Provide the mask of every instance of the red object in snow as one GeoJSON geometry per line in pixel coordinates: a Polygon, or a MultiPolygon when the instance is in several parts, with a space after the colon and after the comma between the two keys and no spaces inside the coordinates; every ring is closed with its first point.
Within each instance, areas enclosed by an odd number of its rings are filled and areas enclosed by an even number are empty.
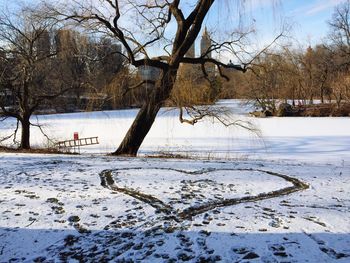
{"type": "Polygon", "coordinates": [[[74,132],[74,140],[79,140],[79,137],[78,132],[74,132]]]}

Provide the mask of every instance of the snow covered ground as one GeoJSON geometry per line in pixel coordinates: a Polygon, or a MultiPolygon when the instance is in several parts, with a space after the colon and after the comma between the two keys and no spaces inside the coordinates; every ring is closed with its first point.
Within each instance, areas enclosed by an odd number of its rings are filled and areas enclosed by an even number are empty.
{"type": "MultiPolygon", "coordinates": [[[[211,121],[203,122],[194,127],[178,124],[176,112],[163,110],[141,150],[142,158],[118,158],[102,155],[115,149],[129,126],[136,111],[132,110],[108,112],[40,116],[40,121],[49,135],[57,140],[69,139],[76,130],[82,136],[99,136],[101,144],[96,147],[87,148],[82,155],[45,155],[0,153],[0,262],[234,262],[350,262],[350,118],[283,118],[251,119],[244,115],[245,109],[234,102],[222,102],[233,108],[238,118],[251,120],[261,129],[262,137],[258,137],[236,128],[226,129],[211,121]],[[149,154],[155,155],[161,152],[180,153],[186,156],[202,158],[182,159],[160,159],[143,157],[149,154]]],[[[44,138],[35,129],[32,134],[35,145],[46,143],[44,138]]],[[[13,123],[7,121],[0,129],[0,137],[8,133],[13,123]]]]}

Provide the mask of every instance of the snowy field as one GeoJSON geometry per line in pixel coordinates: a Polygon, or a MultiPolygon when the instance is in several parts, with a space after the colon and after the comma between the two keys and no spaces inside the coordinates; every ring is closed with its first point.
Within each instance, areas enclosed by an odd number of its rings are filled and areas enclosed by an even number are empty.
{"type": "MultiPolygon", "coordinates": [[[[40,120],[46,133],[55,140],[71,139],[73,132],[79,132],[80,137],[99,136],[100,144],[82,149],[82,155],[75,156],[0,153],[0,262],[350,262],[350,118],[277,118],[255,119],[245,116],[246,108],[233,101],[220,103],[231,107],[237,119],[253,121],[262,133],[259,137],[237,128],[225,128],[209,120],[194,126],[180,124],[175,111],[163,110],[142,147],[140,158],[117,158],[104,155],[114,150],[122,138],[136,113],[135,110],[39,116],[40,120]],[[146,155],[157,155],[161,153],[181,154],[192,159],[167,159],[145,158],[146,155]]],[[[48,143],[38,130],[33,130],[33,144],[39,147],[48,143]]],[[[0,137],[7,135],[15,123],[8,121],[0,126],[0,137]]]]}

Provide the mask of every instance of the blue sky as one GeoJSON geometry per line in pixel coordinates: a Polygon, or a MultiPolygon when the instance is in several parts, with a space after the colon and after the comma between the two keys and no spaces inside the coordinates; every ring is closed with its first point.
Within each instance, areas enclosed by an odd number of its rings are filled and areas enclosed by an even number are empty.
{"type": "MultiPolygon", "coordinates": [[[[246,3],[243,12],[246,18],[245,20],[246,24],[253,23],[257,29],[257,33],[262,42],[265,42],[272,38],[280,31],[281,25],[285,22],[292,25],[293,30],[292,33],[293,37],[299,41],[301,45],[313,45],[322,41],[329,31],[327,21],[331,19],[335,6],[347,0],[260,0],[245,0],[246,3]]],[[[223,17],[227,17],[227,13],[232,13],[229,23],[237,22],[236,18],[237,10],[231,7],[223,17]]],[[[215,14],[211,14],[207,21],[207,24],[215,25],[216,21],[220,15],[220,11],[215,14]]],[[[232,3],[236,0],[218,0],[219,3],[228,2],[232,3]]]]}
{"type": "MultiPolygon", "coordinates": [[[[238,25],[243,25],[244,29],[253,28],[257,31],[252,35],[249,47],[244,48],[252,53],[256,53],[272,42],[275,37],[281,33],[283,25],[288,24],[292,28],[287,34],[292,38],[282,38],[289,43],[293,43],[293,46],[297,48],[301,47],[305,49],[310,45],[311,46],[322,43],[329,32],[329,27],[327,23],[331,18],[336,6],[347,0],[216,0],[215,4],[208,14],[204,23],[208,28],[214,39],[218,41],[228,39],[224,37],[220,38],[237,29],[238,25]]],[[[224,61],[231,59],[233,56],[225,52],[220,55],[220,59],[224,61]]],[[[196,52],[199,53],[199,38],[196,43],[196,52]]],[[[188,4],[186,11],[190,10],[191,4],[188,4]]],[[[197,1],[191,0],[192,5],[197,1]]]]}
{"type": "MultiPolygon", "coordinates": [[[[293,25],[294,31],[294,37],[303,43],[309,42],[313,44],[320,41],[328,32],[327,22],[331,17],[335,6],[347,0],[216,0],[213,10],[211,10],[206,20],[208,27],[215,31],[219,28],[224,28],[231,29],[226,25],[222,26],[217,24],[224,22],[236,27],[238,23],[237,14],[240,11],[244,17],[243,21],[247,24],[255,23],[259,35],[267,36],[272,35],[280,31],[281,21],[288,21],[288,23],[293,25]],[[244,7],[241,5],[244,1],[244,7]]],[[[40,2],[37,0],[0,0],[3,4],[7,5],[18,2],[27,3],[40,2]]],[[[195,0],[183,0],[189,2],[189,6],[196,2],[195,0]]]]}
{"type": "Polygon", "coordinates": [[[310,42],[312,45],[322,40],[329,32],[329,28],[327,23],[331,18],[334,11],[335,6],[346,1],[342,0],[310,0],[306,1],[300,0],[282,0],[284,12],[283,12],[285,16],[290,18],[294,23],[294,33],[296,38],[301,42],[310,42]]]}
{"type": "MultiPolygon", "coordinates": [[[[258,48],[270,43],[281,30],[283,23],[291,24],[293,29],[290,33],[295,40],[304,47],[310,45],[312,46],[322,41],[329,31],[327,21],[330,20],[335,6],[347,0],[216,0],[213,8],[208,15],[205,22],[211,32],[216,32],[218,36],[222,32],[229,32],[237,28],[238,24],[242,23],[248,26],[253,26],[257,30],[255,43],[259,44],[258,48]],[[243,19],[239,19],[239,14],[241,14],[243,19]]],[[[9,5],[18,2],[33,3],[39,0],[0,0],[1,4],[9,5]]],[[[184,0],[187,4],[187,10],[197,2],[194,0],[184,0]]],[[[174,31],[173,27],[170,32],[174,31]]]]}
{"type": "Polygon", "coordinates": [[[291,17],[296,23],[295,28],[295,32],[300,32],[300,41],[311,41],[311,45],[319,41],[326,36],[329,32],[329,28],[327,23],[331,18],[334,11],[334,7],[344,1],[336,0],[314,0],[310,1],[294,0],[296,1],[287,0],[284,7],[286,15],[291,17]],[[306,4],[305,2],[310,2],[306,4]]]}

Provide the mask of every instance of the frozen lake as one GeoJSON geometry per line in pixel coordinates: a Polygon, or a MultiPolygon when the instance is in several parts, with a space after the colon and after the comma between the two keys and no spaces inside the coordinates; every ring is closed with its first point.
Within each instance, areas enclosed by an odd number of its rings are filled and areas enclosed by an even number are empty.
{"type": "MultiPolygon", "coordinates": [[[[274,117],[261,119],[248,116],[249,106],[243,105],[237,100],[224,100],[217,104],[226,107],[232,111],[232,120],[250,121],[259,130],[259,134],[252,133],[239,127],[226,127],[209,118],[202,121],[193,126],[186,124],[181,124],[178,119],[178,109],[165,108],[160,111],[152,128],[145,140],[140,150],[140,155],[167,153],[207,158],[292,160],[320,162],[344,162],[350,160],[350,118],[316,118],[312,117],[306,118],[296,117],[282,118],[274,117]]],[[[48,136],[54,141],[73,139],[73,132],[78,132],[80,137],[99,136],[100,145],[86,147],[81,149],[82,153],[104,154],[114,151],[122,140],[137,113],[137,109],[124,110],[48,115],[36,116],[32,119],[33,123],[39,122],[48,136]]],[[[33,127],[31,135],[32,147],[42,147],[50,144],[41,133],[38,128],[33,127]]],[[[0,137],[10,134],[15,125],[13,119],[2,123],[0,130],[0,137]]]]}

